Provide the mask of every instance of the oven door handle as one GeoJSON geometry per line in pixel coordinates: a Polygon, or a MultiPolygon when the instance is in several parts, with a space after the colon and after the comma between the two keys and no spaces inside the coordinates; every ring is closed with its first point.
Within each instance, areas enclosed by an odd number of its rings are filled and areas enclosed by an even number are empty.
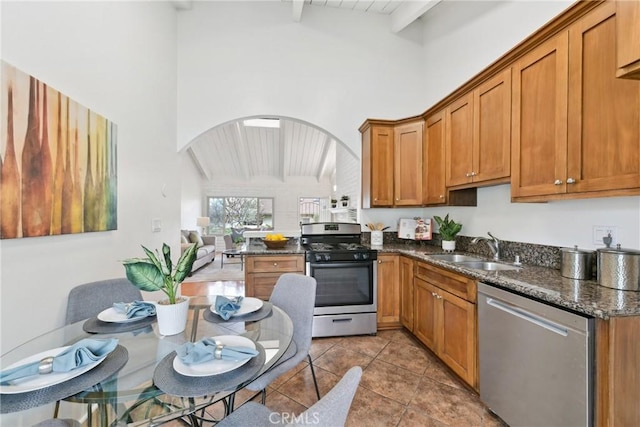
{"type": "Polygon", "coordinates": [[[340,318],[336,319],[332,319],[333,324],[334,323],[345,322],[349,322],[353,321],[353,318],[340,318]]]}

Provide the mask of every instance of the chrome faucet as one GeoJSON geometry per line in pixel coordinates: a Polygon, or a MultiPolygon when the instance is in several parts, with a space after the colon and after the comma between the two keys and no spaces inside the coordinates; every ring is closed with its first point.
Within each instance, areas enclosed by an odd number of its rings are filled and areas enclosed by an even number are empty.
{"type": "Polygon", "coordinates": [[[470,243],[475,244],[481,241],[485,241],[490,249],[493,255],[493,260],[500,260],[500,240],[498,239],[489,232],[487,233],[490,237],[490,239],[485,237],[479,236],[474,238],[470,243]]]}

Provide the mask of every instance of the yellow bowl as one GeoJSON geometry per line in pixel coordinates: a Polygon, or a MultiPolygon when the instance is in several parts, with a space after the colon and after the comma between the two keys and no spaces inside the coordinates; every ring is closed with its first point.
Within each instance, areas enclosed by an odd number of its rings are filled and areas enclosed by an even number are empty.
{"type": "Polygon", "coordinates": [[[288,242],[289,239],[286,239],[282,240],[263,240],[264,244],[270,249],[280,249],[284,247],[288,242]]]}

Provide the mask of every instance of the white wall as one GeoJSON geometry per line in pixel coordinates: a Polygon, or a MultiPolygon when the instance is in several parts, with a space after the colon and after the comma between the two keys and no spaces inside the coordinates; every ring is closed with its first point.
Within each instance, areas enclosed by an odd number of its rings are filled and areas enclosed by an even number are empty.
{"type": "MultiPolygon", "coordinates": [[[[470,236],[483,235],[488,231],[505,240],[562,246],[578,245],[583,248],[595,248],[604,246],[593,243],[593,225],[617,226],[619,242],[625,247],[640,248],[640,197],[602,198],[542,203],[510,203],[510,185],[478,189],[478,207],[462,207],[418,209],[373,209],[363,210],[361,223],[381,221],[395,228],[397,218],[418,215],[429,217],[450,213],[455,220],[463,223],[462,235],[470,236]]],[[[562,1],[521,1],[497,2],[456,1],[439,3],[424,20],[424,50],[426,87],[424,108],[416,110],[415,115],[427,109],[453,91],[564,10],[572,2],[562,1]]]]}
{"type": "Polygon", "coordinates": [[[203,181],[198,171],[194,166],[189,153],[183,152],[180,155],[180,165],[182,185],[181,214],[181,229],[186,229],[190,230],[199,229],[196,224],[196,219],[201,216],[206,216],[206,211],[203,206],[205,197],[203,187],[203,181]]]}
{"type": "Polygon", "coordinates": [[[87,107],[98,112],[118,125],[118,231],[17,239],[0,241],[1,260],[0,293],[1,353],[30,338],[63,324],[68,292],[75,285],[95,280],[125,276],[120,261],[124,258],[143,255],[140,244],[157,249],[164,241],[179,250],[180,204],[180,166],[176,152],[176,34],[175,11],[167,2],[1,2],[2,59],[34,76],[87,107]],[[162,219],[162,232],[151,233],[151,218],[162,219]]]}
{"type": "Polygon", "coordinates": [[[422,72],[421,28],[418,22],[398,35],[389,32],[389,17],[385,15],[305,6],[301,22],[293,22],[290,3],[275,1],[220,2],[194,2],[192,10],[178,12],[178,143],[180,148],[188,144],[195,136],[215,126],[240,117],[264,114],[278,115],[301,119],[323,128],[348,145],[355,154],[360,153],[360,136],[357,129],[367,117],[399,118],[415,114],[424,109],[424,76],[422,72]]]}

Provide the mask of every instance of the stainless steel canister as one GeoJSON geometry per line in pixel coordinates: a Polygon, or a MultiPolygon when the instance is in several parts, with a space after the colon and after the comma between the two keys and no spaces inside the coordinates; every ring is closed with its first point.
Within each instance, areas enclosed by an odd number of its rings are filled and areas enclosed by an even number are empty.
{"type": "Polygon", "coordinates": [[[623,290],[640,291],[640,251],[632,249],[624,249],[617,245],[617,248],[606,248],[598,249],[597,266],[597,279],[599,284],[606,287],[623,290]]]}
{"type": "Polygon", "coordinates": [[[591,279],[593,275],[593,266],[595,255],[595,251],[583,250],[579,249],[575,245],[574,248],[562,248],[561,265],[561,274],[563,277],[575,279],[586,280],[591,279]]]}

